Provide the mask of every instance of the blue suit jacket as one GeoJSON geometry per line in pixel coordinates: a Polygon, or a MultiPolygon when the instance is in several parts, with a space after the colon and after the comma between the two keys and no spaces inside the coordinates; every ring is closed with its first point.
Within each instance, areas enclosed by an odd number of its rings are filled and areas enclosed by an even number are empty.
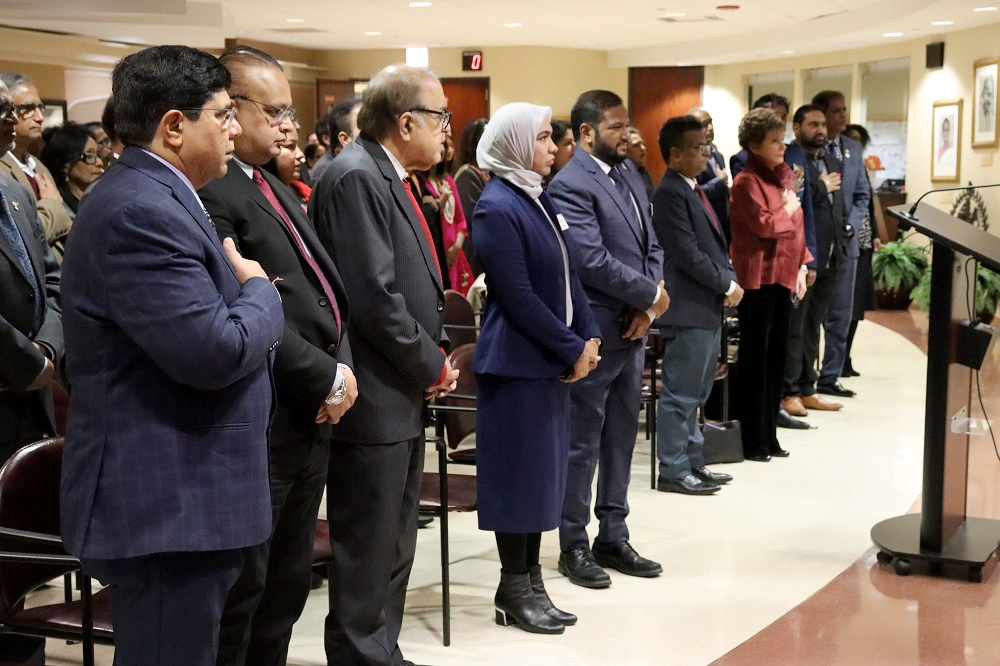
{"type": "Polygon", "coordinates": [[[660,325],[671,325],[710,329],[721,327],[723,299],[732,282],[738,281],[729,257],[728,245],[723,233],[710,219],[700,198],[679,173],[668,170],[653,196],[653,224],[664,248],[664,280],[671,299],[670,308],[656,321],[660,325]]]}
{"type": "MultiPolygon", "coordinates": [[[[487,297],[475,359],[474,372],[509,377],[548,379],[562,376],[570,371],[582,352],[587,339],[601,336],[570,257],[570,284],[574,315],[570,327],[566,325],[566,278],[561,248],[550,223],[534,201],[523,191],[499,177],[493,177],[486,185],[475,208],[473,224],[477,230],[477,251],[486,274],[487,297]]],[[[558,210],[544,192],[539,199],[554,222],[558,225],[558,210]]]]}
{"type": "Polygon", "coordinates": [[[271,532],[271,506],[268,473],[267,430],[274,400],[268,360],[283,332],[282,306],[276,290],[266,279],[252,278],[241,287],[199,199],[168,167],[140,149],[130,146],[82,204],[67,248],[62,277],[62,299],[68,376],[72,386],[61,486],[62,533],[67,549],[78,557],[96,559],[126,558],[161,552],[202,551],[239,548],[264,542],[271,532]]]}
{"type": "Polygon", "coordinates": [[[804,221],[804,227],[807,247],[814,259],[806,265],[813,268],[818,265],[815,257],[819,256],[818,252],[815,220],[811,190],[812,183],[809,174],[809,158],[804,147],[796,142],[792,142],[786,145],[785,162],[791,167],[797,165],[801,167],[804,175],[803,190],[798,195],[802,208],[804,221]]]}
{"type": "Polygon", "coordinates": [[[620,349],[644,343],[623,339],[622,315],[633,309],[645,312],[652,305],[657,294],[657,284],[663,277],[663,252],[652,225],[649,202],[635,166],[629,159],[624,162],[627,168],[625,176],[639,209],[643,229],[636,229],[626,216],[626,209],[633,204],[620,196],[611,178],[603,172],[592,156],[579,149],[549,184],[548,192],[565,216],[570,228],[566,234],[569,247],[601,332],[605,349],[620,349]]]}
{"type": "Polygon", "coordinates": [[[857,142],[842,133],[838,138],[842,141],[842,151],[844,155],[841,176],[841,188],[844,197],[845,213],[849,225],[854,229],[855,233],[849,241],[848,250],[848,257],[857,258],[860,254],[858,240],[858,232],[862,226],[864,217],[869,213],[870,186],[862,157],[862,148],[857,142]]]}

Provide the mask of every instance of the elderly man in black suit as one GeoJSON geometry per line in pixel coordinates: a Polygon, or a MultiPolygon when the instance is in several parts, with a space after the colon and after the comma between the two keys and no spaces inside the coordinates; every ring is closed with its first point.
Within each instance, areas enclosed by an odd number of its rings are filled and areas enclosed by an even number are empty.
{"type": "Polygon", "coordinates": [[[309,594],[315,522],[326,482],[331,428],[353,404],[357,391],[347,339],[348,301],[340,276],[293,194],[275,177],[260,168],[279,152],[281,144],[294,128],[290,87],[279,63],[272,56],[248,46],[236,45],[225,50],[219,59],[233,77],[229,95],[235,101],[242,128],[226,176],[203,187],[199,194],[221,238],[231,237],[243,256],[257,261],[271,275],[282,277],[276,282],[285,315],[283,342],[276,352],[274,367],[276,410],[269,443],[270,476],[273,525],[271,540],[245,550],[242,575],[229,593],[221,624],[218,664],[229,666],[283,666],[292,630],[309,594]]]}
{"type": "MultiPolygon", "coordinates": [[[[55,432],[54,410],[51,385],[55,364],[64,352],[59,297],[60,269],[50,249],[37,216],[34,196],[10,177],[0,174],[0,465],[20,447],[55,432]]],[[[8,88],[0,81],[0,152],[8,150],[13,145],[16,117],[8,88]]]]}
{"type": "Polygon", "coordinates": [[[424,455],[425,400],[453,389],[457,378],[442,349],[444,297],[439,260],[432,247],[430,231],[407,181],[407,172],[427,170],[442,159],[445,132],[451,117],[440,82],[428,71],[403,65],[387,66],[369,82],[358,118],[361,137],[344,148],[317,183],[310,201],[320,239],[338,265],[355,311],[349,327],[355,371],[362,379],[358,401],[335,427],[329,467],[328,515],[334,560],[330,578],[330,612],[327,618],[325,639],[328,664],[396,666],[404,662],[398,643],[407,585],[415,551],[419,494],[424,455]]]}
{"type": "Polygon", "coordinates": [[[668,170],[652,199],[654,228],[664,248],[664,283],[672,298],[670,308],[657,320],[664,345],[662,371],[663,389],[659,399],[657,418],[659,471],[657,490],[694,495],[714,494],[731,476],[710,471],[704,464],[703,439],[698,420],[698,411],[710,395],[721,342],[722,306],[737,306],[743,293],[731,264],[724,230],[706,194],[695,179],[705,171],[710,150],[705,124],[702,119],[689,115],[670,119],[660,128],[659,145],[668,170]]]}

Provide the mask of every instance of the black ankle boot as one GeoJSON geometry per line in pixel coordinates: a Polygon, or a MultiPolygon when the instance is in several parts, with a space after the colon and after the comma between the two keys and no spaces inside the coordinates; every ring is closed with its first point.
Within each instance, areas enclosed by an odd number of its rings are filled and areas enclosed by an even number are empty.
{"type": "Polygon", "coordinates": [[[529,566],[529,577],[531,588],[536,599],[544,611],[550,616],[565,626],[570,626],[576,623],[578,618],[574,615],[556,608],[550,599],[545,589],[542,576],[540,565],[529,566]]]}
{"type": "Polygon", "coordinates": [[[565,626],[546,612],[535,597],[530,583],[529,574],[509,574],[501,571],[501,581],[495,596],[496,622],[503,626],[515,625],[527,632],[545,634],[558,634],[564,632],[565,626]]]}

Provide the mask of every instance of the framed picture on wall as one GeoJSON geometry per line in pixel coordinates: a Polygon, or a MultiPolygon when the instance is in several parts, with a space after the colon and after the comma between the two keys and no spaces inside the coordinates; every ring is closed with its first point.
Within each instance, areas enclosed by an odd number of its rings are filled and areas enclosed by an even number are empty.
{"type": "Polygon", "coordinates": [[[997,97],[998,69],[1000,69],[1000,57],[975,61],[974,66],[974,77],[972,127],[972,147],[977,148],[999,147],[998,136],[1000,134],[1000,117],[997,112],[997,97]]]}
{"type": "Polygon", "coordinates": [[[960,177],[962,99],[936,101],[933,103],[932,124],[932,142],[931,181],[957,181],[960,177]]]}
{"type": "Polygon", "coordinates": [[[43,111],[44,119],[42,125],[43,128],[58,126],[63,124],[67,118],[67,104],[66,100],[56,99],[43,99],[42,101],[45,106],[45,110],[43,111]]]}

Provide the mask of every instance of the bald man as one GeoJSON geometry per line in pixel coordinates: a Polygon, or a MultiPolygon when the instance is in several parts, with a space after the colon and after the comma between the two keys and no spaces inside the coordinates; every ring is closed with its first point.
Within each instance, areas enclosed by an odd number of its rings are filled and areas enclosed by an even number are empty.
{"type": "Polygon", "coordinates": [[[706,138],[711,150],[706,169],[695,179],[705,193],[723,229],[727,242],[731,239],[729,220],[729,190],[730,176],[725,167],[726,161],[714,144],[714,126],[712,116],[704,107],[694,107],[686,114],[697,119],[705,130],[706,138]]]}

